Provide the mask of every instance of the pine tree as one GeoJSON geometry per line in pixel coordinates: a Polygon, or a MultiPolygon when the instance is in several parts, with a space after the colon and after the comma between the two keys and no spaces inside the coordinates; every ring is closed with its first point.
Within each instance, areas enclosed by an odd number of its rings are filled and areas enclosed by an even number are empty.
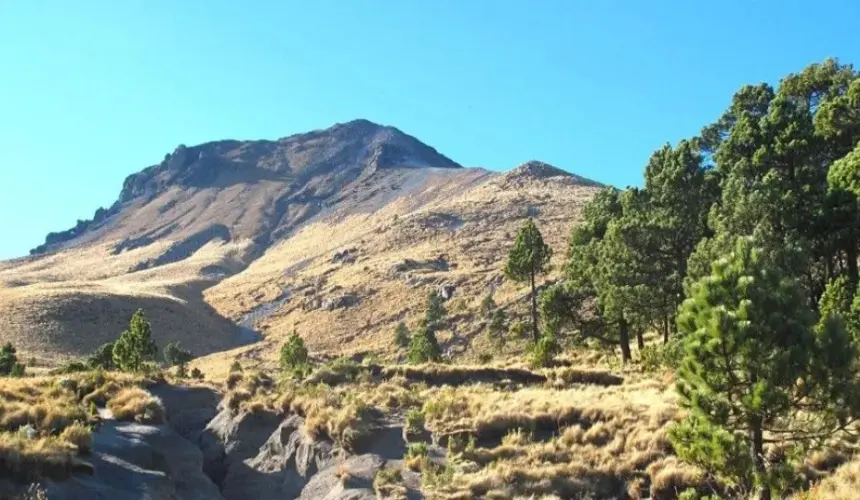
{"type": "Polygon", "coordinates": [[[408,347],[410,339],[410,333],[407,327],[403,322],[399,322],[395,329],[395,342],[396,346],[400,348],[404,348],[408,347]]]}
{"type": "Polygon", "coordinates": [[[482,316],[486,319],[490,319],[492,315],[497,308],[498,307],[494,299],[492,292],[489,292],[482,300],[480,306],[480,311],[482,316]]]}
{"type": "Polygon", "coordinates": [[[19,377],[24,375],[25,369],[24,365],[18,361],[16,348],[10,343],[7,343],[0,348],[0,376],[6,376],[19,377]]]}
{"type": "Polygon", "coordinates": [[[531,292],[531,308],[533,341],[537,342],[539,338],[538,315],[536,285],[537,276],[544,273],[548,270],[549,261],[552,255],[552,249],[544,242],[541,234],[533,220],[529,218],[517,232],[513,246],[509,253],[508,260],[504,268],[504,273],[507,278],[516,282],[526,282],[530,284],[531,292]]]}
{"type": "Polygon", "coordinates": [[[114,342],[109,342],[102,345],[94,351],[94,353],[87,358],[87,364],[91,369],[95,369],[99,368],[109,370],[116,368],[113,359],[113,354],[114,342]]]}
{"type": "Polygon", "coordinates": [[[113,362],[121,371],[137,372],[143,369],[145,363],[153,361],[157,353],[157,347],[151,335],[151,327],[142,310],[138,310],[132,316],[128,330],[124,331],[115,342],[112,351],[113,362]]]}
{"type": "Polygon", "coordinates": [[[432,290],[428,295],[423,323],[425,328],[435,333],[445,327],[446,317],[447,312],[444,305],[444,301],[437,291],[432,290]]]}
{"type": "Polygon", "coordinates": [[[784,276],[768,256],[775,254],[755,247],[752,238],[738,238],[732,253],[713,264],[711,274],[695,283],[681,308],[678,323],[684,349],[677,375],[677,385],[681,406],[691,411],[689,417],[671,429],[670,437],[678,455],[748,487],[755,484],[761,499],[769,499],[779,473],[765,460],[764,453],[768,435],[774,435],[782,443],[802,443],[812,438],[827,438],[860,414],[860,400],[856,380],[856,347],[851,343],[838,315],[832,315],[815,328],[816,319],[796,281],[784,276]]]}
{"type": "Polygon", "coordinates": [[[441,351],[436,338],[434,331],[423,325],[412,335],[408,346],[407,359],[409,363],[416,364],[431,362],[441,362],[441,351]]]}
{"type": "Polygon", "coordinates": [[[290,336],[287,341],[282,347],[280,353],[280,363],[282,370],[287,371],[304,368],[308,364],[309,358],[308,350],[303,340],[297,332],[293,332],[290,336]]]}
{"type": "Polygon", "coordinates": [[[194,355],[188,350],[182,349],[179,341],[167,343],[163,351],[163,357],[168,366],[174,366],[184,364],[192,360],[194,355]]]}

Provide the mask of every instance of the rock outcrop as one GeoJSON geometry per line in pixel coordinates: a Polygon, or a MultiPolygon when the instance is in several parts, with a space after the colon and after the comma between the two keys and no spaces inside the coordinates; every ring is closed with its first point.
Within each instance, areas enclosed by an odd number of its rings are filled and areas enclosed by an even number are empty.
{"type": "MultiPolygon", "coordinates": [[[[271,500],[292,499],[315,500],[369,500],[377,498],[373,486],[374,477],[384,467],[402,467],[401,461],[406,449],[402,425],[389,423],[381,425],[361,453],[352,454],[328,440],[311,436],[304,430],[304,419],[297,415],[282,416],[267,410],[237,410],[218,406],[218,395],[207,387],[181,388],[164,385],[151,389],[164,403],[167,421],[164,425],[149,425],[111,420],[104,421],[94,434],[93,451],[87,458],[87,471],[75,473],[69,479],[46,484],[47,498],[65,500],[104,499],[117,500],[146,498],[152,500],[271,500]]],[[[408,498],[423,498],[418,489],[418,478],[407,475],[410,479],[407,485],[408,498]]]]}

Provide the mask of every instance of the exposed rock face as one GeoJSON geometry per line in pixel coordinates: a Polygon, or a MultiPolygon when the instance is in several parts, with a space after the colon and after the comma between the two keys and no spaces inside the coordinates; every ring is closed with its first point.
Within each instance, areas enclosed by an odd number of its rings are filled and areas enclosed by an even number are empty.
{"type": "MultiPolygon", "coordinates": [[[[47,483],[48,498],[65,500],[92,499],[117,500],[146,498],[153,500],[270,500],[293,499],[316,500],[343,500],[376,499],[372,481],[378,471],[386,466],[401,467],[400,459],[406,453],[402,427],[390,423],[381,425],[371,441],[361,454],[352,455],[326,439],[315,439],[305,432],[303,418],[296,415],[280,416],[268,411],[238,411],[227,408],[217,411],[218,395],[208,388],[179,388],[165,385],[151,389],[165,404],[168,423],[163,425],[147,425],[107,420],[94,432],[93,453],[86,458],[92,466],[66,480],[47,483]]],[[[409,498],[423,498],[417,490],[417,478],[412,477],[407,486],[409,498]]]]}
{"type": "MultiPolygon", "coordinates": [[[[49,499],[68,500],[88,500],[93,499],[118,500],[147,498],[153,500],[218,500],[223,498],[218,488],[203,471],[203,454],[199,448],[170,425],[146,425],[106,420],[93,435],[93,452],[86,458],[92,465],[92,474],[75,474],[69,480],[48,483],[46,488],[49,499]]],[[[199,422],[193,423],[192,415],[201,415],[200,411],[214,411],[214,394],[206,389],[190,390],[165,387],[159,393],[165,396],[169,419],[192,434],[199,422]]]]}
{"type": "MultiPolygon", "coordinates": [[[[425,144],[395,128],[378,125],[365,120],[356,120],[326,129],[287,137],[274,141],[263,140],[251,141],[222,140],[189,147],[181,144],[161,162],[127,178],[116,203],[108,209],[100,208],[89,221],[79,221],[75,227],[67,231],[49,234],[45,243],[30,253],[38,254],[74,243],[88,233],[101,229],[110,230],[114,218],[128,206],[146,204],[171,190],[224,189],[247,183],[274,183],[282,185],[268,202],[274,204],[274,210],[263,213],[255,223],[247,225],[236,234],[216,235],[229,241],[233,237],[245,237],[266,244],[317,212],[348,183],[386,168],[461,168],[458,164],[425,144]]],[[[163,202],[158,212],[163,216],[176,207],[180,200],[172,199],[163,202]]],[[[179,231],[179,237],[191,237],[192,233],[179,231]]],[[[223,225],[224,221],[215,219],[210,223],[223,225]]],[[[126,226],[123,236],[131,236],[126,226]]],[[[168,233],[182,229],[178,226],[168,233]]]]}

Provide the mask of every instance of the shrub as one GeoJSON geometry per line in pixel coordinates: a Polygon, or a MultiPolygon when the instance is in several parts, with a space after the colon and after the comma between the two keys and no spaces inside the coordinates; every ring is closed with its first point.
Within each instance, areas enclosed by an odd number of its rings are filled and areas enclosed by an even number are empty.
{"type": "Polygon", "coordinates": [[[114,344],[112,351],[113,362],[121,371],[139,372],[143,370],[146,362],[153,360],[157,352],[157,348],[151,336],[151,328],[142,311],[138,310],[131,318],[128,330],[124,331],[114,344]]]}
{"type": "Polygon", "coordinates": [[[406,455],[408,458],[425,457],[429,455],[429,448],[427,443],[421,442],[416,443],[410,443],[408,446],[406,455]]]}
{"type": "Polygon", "coordinates": [[[243,371],[241,363],[237,360],[236,360],[231,364],[230,368],[230,372],[233,373],[240,373],[243,371]]]}
{"type": "Polygon", "coordinates": [[[59,439],[73,445],[82,453],[89,453],[92,447],[92,432],[90,428],[78,422],[76,422],[64,429],[60,435],[59,439]]]}
{"type": "Polygon", "coordinates": [[[374,477],[373,486],[376,493],[379,498],[392,498],[405,497],[406,490],[402,485],[403,479],[400,469],[391,467],[380,469],[374,477]]]}
{"type": "Polygon", "coordinates": [[[432,329],[422,327],[411,338],[408,349],[407,358],[410,363],[417,364],[429,362],[437,362],[441,361],[441,352],[435,334],[432,329]]]}
{"type": "Polygon", "coordinates": [[[18,362],[16,348],[10,343],[6,343],[4,346],[0,347],[0,376],[7,376],[18,377],[23,376],[25,370],[24,365],[18,362]]]}
{"type": "Polygon", "coordinates": [[[295,331],[283,346],[280,353],[280,363],[282,370],[287,371],[304,368],[308,365],[309,357],[308,351],[301,337],[295,331]]]}
{"type": "Polygon", "coordinates": [[[490,314],[487,329],[491,336],[500,341],[504,341],[504,336],[505,326],[507,322],[507,315],[503,309],[496,309],[490,314]]]}
{"type": "Polygon", "coordinates": [[[438,292],[434,290],[428,294],[426,305],[425,316],[423,319],[423,328],[429,331],[435,332],[445,327],[447,312],[444,305],[444,300],[438,292]]]}
{"type": "Polygon", "coordinates": [[[425,417],[423,412],[421,409],[413,408],[407,412],[406,419],[407,430],[411,432],[423,432],[425,428],[425,417]]]}
{"type": "Polygon", "coordinates": [[[528,336],[529,332],[529,328],[527,324],[520,320],[516,320],[511,323],[509,327],[509,332],[512,337],[516,338],[520,338],[528,336]]]}
{"type": "Polygon", "coordinates": [[[404,322],[399,322],[395,330],[395,342],[396,346],[400,348],[404,348],[408,347],[410,339],[410,333],[404,322]]]}
{"type": "Polygon", "coordinates": [[[14,377],[23,377],[25,374],[25,367],[23,364],[19,363],[15,363],[13,366],[9,376],[14,377]]]}
{"type": "Polygon", "coordinates": [[[67,363],[53,372],[59,374],[66,374],[82,372],[89,371],[90,367],[86,364],[82,362],[78,361],[73,361],[67,363]]]}
{"type": "Polygon", "coordinates": [[[665,368],[671,369],[675,369],[682,354],[681,350],[682,346],[681,340],[675,337],[666,344],[662,345],[646,345],[640,352],[640,362],[644,370],[649,371],[653,371],[665,368]]]}
{"type": "Polygon", "coordinates": [[[493,293],[489,292],[482,300],[480,306],[480,311],[483,317],[487,319],[491,318],[493,313],[497,310],[497,305],[494,300],[493,293]]]}
{"type": "Polygon", "coordinates": [[[530,355],[530,363],[534,368],[551,366],[555,356],[559,350],[558,344],[554,336],[550,335],[544,335],[532,347],[530,355]]]}
{"type": "Polygon", "coordinates": [[[363,369],[362,365],[349,358],[343,357],[337,359],[330,363],[319,368],[308,380],[309,383],[323,383],[332,386],[339,384],[356,380],[356,379],[363,369]]]}
{"type": "Polygon", "coordinates": [[[94,353],[87,358],[87,365],[93,369],[101,368],[107,370],[111,370],[116,368],[113,361],[113,354],[114,342],[109,342],[104,344],[95,350],[94,353]]]}
{"type": "Polygon", "coordinates": [[[204,375],[201,370],[197,367],[193,368],[190,374],[190,377],[195,379],[202,380],[204,379],[204,375]]]}
{"type": "Polygon", "coordinates": [[[193,359],[192,353],[188,350],[182,349],[179,341],[168,343],[165,347],[163,353],[164,359],[168,366],[174,366],[186,363],[193,359]]]}

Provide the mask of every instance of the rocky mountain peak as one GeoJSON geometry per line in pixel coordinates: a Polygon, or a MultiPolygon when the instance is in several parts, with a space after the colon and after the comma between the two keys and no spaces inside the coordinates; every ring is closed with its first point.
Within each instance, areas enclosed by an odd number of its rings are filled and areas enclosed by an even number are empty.
{"type": "Polygon", "coordinates": [[[584,185],[591,186],[601,186],[601,184],[592,180],[569,172],[544,162],[536,160],[532,160],[521,164],[509,172],[505,176],[508,181],[532,179],[535,180],[549,179],[553,178],[584,185]]]}
{"type": "MultiPolygon", "coordinates": [[[[334,197],[349,183],[383,169],[404,168],[462,168],[459,164],[412,136],[396,128],[358,119],[323,129],[272,140],[221,140],[190,146],[181,144],[164,156],[162,161],[127,177],[116,202],[109,209],[100,209],[92,219],[79,221],[75,228],[47,235],[45,243],[30,253],[43,253],[84,235],[109,222],[110,218],[132,204],[146,204],[172,191],[188,194],[201,190],[219,191],[235,185],[259,186],[261,182],[282,184],[284,189],[268,202],[275,205],[263,226],[288,226],[298,218],[306,218],[319,211],[327,199],[334,197]]],[[[243,208],[236,206],[224,210],[239,212],[243,208]]]]}

